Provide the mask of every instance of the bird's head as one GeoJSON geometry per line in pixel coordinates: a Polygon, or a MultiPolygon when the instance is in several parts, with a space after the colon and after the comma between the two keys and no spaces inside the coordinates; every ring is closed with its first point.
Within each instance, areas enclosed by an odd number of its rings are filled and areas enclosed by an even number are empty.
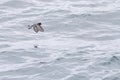
{"type": "Polygon", "coordinates": [[[36,24],[41,25],[43,23],[38,23],[36,24]]]}

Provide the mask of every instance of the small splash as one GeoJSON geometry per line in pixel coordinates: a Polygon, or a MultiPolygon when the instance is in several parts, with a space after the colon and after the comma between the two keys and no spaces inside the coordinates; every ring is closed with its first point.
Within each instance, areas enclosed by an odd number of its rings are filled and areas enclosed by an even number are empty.
{"type": "Polygon", "coordinates": [[[34,48],[38,48],[38,46],[36,45],[34,45],[34,48]]]}

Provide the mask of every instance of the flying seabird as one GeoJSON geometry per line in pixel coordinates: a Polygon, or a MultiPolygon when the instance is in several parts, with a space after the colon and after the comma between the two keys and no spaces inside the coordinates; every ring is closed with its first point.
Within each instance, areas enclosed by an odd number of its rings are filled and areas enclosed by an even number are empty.
{"type": "Polygon", "coordinates": [[[37,34],[40,30],[40,32],[44,32],[44,30],[41,25],[43,24],[40,23],[35,23],[37,24],[29,25],[28,24],[28,29],[34,28],[33,29],[37,34]]]}

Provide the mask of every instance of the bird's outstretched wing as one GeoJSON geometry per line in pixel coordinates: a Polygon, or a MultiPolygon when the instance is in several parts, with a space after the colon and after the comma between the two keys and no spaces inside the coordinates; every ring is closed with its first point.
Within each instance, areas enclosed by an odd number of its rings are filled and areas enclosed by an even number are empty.
{"type": "Polygon", "coordinates": [[[43,30],[42,26],[38,26],[37,24],[37,27],[38,31],[44,32],[44,28],[43,30]]]}
{"type": "Polygon", "coordinates": [[[37,26],[33,26],[33,29],[37,34],[39,30],[37,26]]]}

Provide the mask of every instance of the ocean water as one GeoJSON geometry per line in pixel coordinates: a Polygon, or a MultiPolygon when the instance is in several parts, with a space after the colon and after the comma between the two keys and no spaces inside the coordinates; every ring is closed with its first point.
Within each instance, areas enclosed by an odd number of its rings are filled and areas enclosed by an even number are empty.
{"type": "Polygon", "coordinates": [[[1,0],[0,3],[0,80],[120,80],[120,21],[120,0],[1,0]],[[27,26],[38,22],[42,22],[42,25],[46,32],[35,33],[32,29],[30,31],[27,26]],[[38,48],[33,47],[38,45],[38,48]]]}

